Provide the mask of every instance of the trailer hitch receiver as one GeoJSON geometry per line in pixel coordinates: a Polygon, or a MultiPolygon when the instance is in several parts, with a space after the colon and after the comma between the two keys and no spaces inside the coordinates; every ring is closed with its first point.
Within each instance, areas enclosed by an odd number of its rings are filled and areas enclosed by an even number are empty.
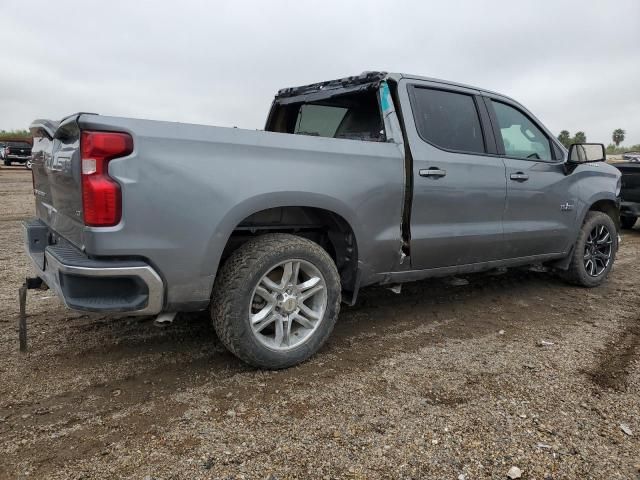
{"type": "Polygon", "coordinates": [[[24,283],[19,289],[19,302],[20,306],[19,323],[19,336],[20,352],[27,352],[27,338],[26,307],[27,289],[42,289],[44,287],[48,288],[41,278],[37,277],[26,278],[24,283]]]}

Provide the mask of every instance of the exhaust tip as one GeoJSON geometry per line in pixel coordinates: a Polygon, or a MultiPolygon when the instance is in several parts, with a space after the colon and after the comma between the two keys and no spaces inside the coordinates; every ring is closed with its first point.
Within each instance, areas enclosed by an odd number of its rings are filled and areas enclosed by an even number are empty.
{"type": "Polygon", "coordinates": [[[177,312],[161,312],[154,321],[154,326],[159,327],[166,327],[172,324],[176,316],[177,312]]]}

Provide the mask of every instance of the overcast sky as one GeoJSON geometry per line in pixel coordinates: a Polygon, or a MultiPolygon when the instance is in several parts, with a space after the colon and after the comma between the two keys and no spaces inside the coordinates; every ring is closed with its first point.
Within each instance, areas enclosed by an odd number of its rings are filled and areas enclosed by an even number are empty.
{"type": "Polygon", "coordinates": [[[627,130],[626,145],[640,143],[640,0],[618,1],[432,1],[228,1],[128,1],[0,0],[0,129],[26,128],[33,118],[59,119],[76,111],[261,129],[273,95],[280,88],[357,74],[365,70],[399,71],[452,80],[494,90],[512,96],[533,111],[553,132],[585,130],[588,140],[610,144],[612,131],[618,127],[627,130]]]}

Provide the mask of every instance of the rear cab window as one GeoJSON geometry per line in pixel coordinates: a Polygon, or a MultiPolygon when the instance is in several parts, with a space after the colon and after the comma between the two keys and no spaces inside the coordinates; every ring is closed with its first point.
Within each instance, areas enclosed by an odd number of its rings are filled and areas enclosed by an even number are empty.
{"type": "Polygon", "coordinates": [[[291,104],[277,108],[276,114],[279,118],[270,131],[303,135],[377,142],[385,141],[383,126],[376,91],[341,95],[318,102],[291,104]]]}
{"type": "Polygon", "coordinates": [[[381,73],[372,72],[358,77],[352,77],[280,91],[276,97],[265,128],[266,131],[330,138],[356,140],[374,142],[385,142],[386,138],[378,94],[380,83],[385,75],[381,73]]]}

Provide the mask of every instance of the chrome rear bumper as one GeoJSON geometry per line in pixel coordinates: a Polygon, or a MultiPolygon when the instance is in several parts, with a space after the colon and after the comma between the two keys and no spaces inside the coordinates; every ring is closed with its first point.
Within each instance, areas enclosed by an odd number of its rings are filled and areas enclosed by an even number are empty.
{"type": "Polygon", "coordinates": [[[132,315],[155,315],[162,311],[164,299],[164,285],[161,277],[152,267],[141,260],[92,259],[71,244],[59,238],[56,244],[49,244],[50,234],[48,227],[38,219],[23,222],[26,251],[34,266],[39,277],[60,297],[67,307],[75,310],[101,312],[125,312],[132,315]]]}

